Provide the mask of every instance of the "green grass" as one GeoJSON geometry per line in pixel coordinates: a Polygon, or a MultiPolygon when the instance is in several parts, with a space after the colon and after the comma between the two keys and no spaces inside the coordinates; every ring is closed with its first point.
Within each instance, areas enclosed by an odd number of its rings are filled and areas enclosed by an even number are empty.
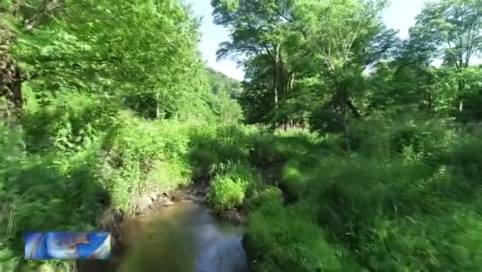
{"type": "Polygon", "coordinates": [[[231,158],[242,156],[237,147],[238,137],[246,137],[241,130],[238,134],[237,127],[223,126],[212,126],[208,124],[189,124],[172,121],[150,121],[139,118],[112,105],[107,101],[91,99],[87,96],[81,98],[73,95],[67,104],[57,103],[41,109],[30,105],[22,119],[22,129],[0,127],[0,191],[1,211],[0,215],[1,261],[16,263],[22,253],[23,244],[20,240],[20,234],[25,231],[35,230],[82,231],[95,229],[100,211],[109,207],[129,211],[134,197],[141,193],[156,189],[167,191],[188,183],[200,176],[208,174],[211,168],[221,170],[223,165],[230,165],[231,158]],[[193,160],[193,156],[203,152],[212,157],[212,162],[201,159],[193,160]],[[218,143],[214,140],[221,135],[227,140],[218,143]]]}
{"type": "Polygon", "coordinates": [[[312,148],[311,155],[293,156],[285,164],[279,185],[286,196],[284,200],[272,191],[259,193],[247,202],[252,211],[247,230],[246,241],[248,252],[258,260],[253,267],[254,271],[454,271],[476,271],[481,261],[478,253],[482,248],[478,241],[480,234],[480,182],[481,160],[480,136],[444,129],[436,124],[423,123],[419,125],[387,124],[374,130],[379,124],[369,124],[353,130],[358,140],[356,153],[343,155],[338,152],[322,153],[312,148]],[[265,194],[265,200],[259,200],[265,194]]]}
{"type": "Polygon", "coordinates": [[[96,216],[107,207],[129,210],[132,198],[142,192],[154,189],[168,190],[195,180],[210,181],[208,204],[217,212],[237,208],[248,212],[245,244],[249,257],[257,261],[252,265],[255,272],[282,271],[477,271],[482,264],[481,245],[482,230],[480,177],[482,173],[482,140],[478,133],[447,129],[435,122],[409,123],[366,122],[352,126],[352,152],[343,151],[343,140],[333,135],[322,137],[305,131],[268,133],[251,126],[143,120],[128,113],[105,108],[105,101],[74,99],[79,104],[55,105],[41,109],[30,109],[22,119],[23,129],[0,128],[0,161],[0,198],[1,202],[0,229],[2,235],[0,257],[4,263],[15,263],[22,249],[19,233],[29,230],[88,230],[96,228],[96,216]],[[279,167],[280,176],[274,183],[256,170],[274,165],[279,167]]]}

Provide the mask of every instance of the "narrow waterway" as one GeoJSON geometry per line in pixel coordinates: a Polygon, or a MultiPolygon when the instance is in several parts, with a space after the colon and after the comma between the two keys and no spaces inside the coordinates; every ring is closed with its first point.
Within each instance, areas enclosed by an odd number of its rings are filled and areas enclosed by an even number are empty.
{"type": "Polygon", "coordinates": [[[242,227],[219,221],[203,206],[187,202],[180,202],[168,207],[162,208],[158,213],[140,216],[133,219],[126,223],[124,231],[127,250],[117,267],[115,271],[122,272],[142,271],[157,272],[248,272],[244,251],[241,244],[242,227]]]}

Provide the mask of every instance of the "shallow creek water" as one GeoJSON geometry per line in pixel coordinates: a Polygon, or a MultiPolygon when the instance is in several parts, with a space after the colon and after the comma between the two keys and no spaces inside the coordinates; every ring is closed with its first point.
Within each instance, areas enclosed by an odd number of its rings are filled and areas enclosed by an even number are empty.
{"type": "Polygon", "coordinates": [[[200,205],[187,202],[180,202],[168,207],[162,208],[158,213],[139,216],[127,222],[124,228],[127,251],[115,270],[119,272],[131,272],[135,271],[164,272],[248,272],[245,254],[241,244],[242,228],[229,223],[221,222],[209,213],[208,209],[200,205]]]}

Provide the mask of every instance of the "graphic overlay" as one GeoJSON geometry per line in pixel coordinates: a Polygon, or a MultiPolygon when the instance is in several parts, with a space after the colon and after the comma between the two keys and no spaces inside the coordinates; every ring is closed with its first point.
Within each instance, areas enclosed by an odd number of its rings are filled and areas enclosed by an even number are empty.
{"type": "Polygon", "coordinates": [[[67,260],[90,259],[100,259],[105,260],[111,257],[111,234],[107,232],[73,233],[67,232],[58,232],[36,233],[31,232],[24,235],[23,240],[25,244],[25,260],[67,260]]]}

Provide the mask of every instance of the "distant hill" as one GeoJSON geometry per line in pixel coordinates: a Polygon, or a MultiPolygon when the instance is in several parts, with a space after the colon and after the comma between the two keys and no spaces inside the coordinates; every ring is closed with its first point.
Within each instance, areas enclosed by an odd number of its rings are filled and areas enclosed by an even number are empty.
{"type": "Polygon", "coordinates": [[[237,98],[241,91],[241,82],[211,68],[207,67],[206,69],[210,75],[210,81],[212,88],[214,94],[219,96],[223,95],[227,95],[232,98],[237,98]]]}

